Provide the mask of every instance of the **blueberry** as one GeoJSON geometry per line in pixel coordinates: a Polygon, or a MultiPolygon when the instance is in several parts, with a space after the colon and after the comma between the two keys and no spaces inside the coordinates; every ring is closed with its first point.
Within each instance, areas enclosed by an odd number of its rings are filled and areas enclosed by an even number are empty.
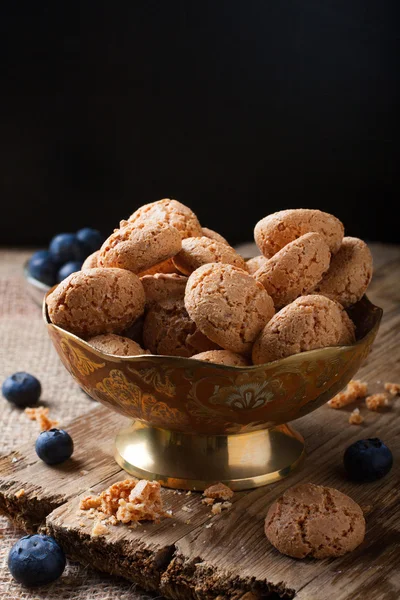
{"type": "Polygon", "coordinates": [[[85,249],[75,234],[69,233],[62,233],[55,236],[51,241],[49,247],[49,251],[52,258],[59,266],[71,261],[83,261],[87,254],[85,249]]]}
{"type": "Polygon", "coordinates": [[[15,580],[27,587],[37,587],[51,583],[60,577],[65,569],[66,561],[64,552],[54,538],[44,535],[35,534],[23,537],[11,548],[8,558],[8,566],[11,573],[15,580]]]}
{"type": "Polygon", "coordinates": [[[22,408],[36,404],[40,398],[41,392],[41,385],[38,379],[32,375],[25,372],[17,372],[8,377],[3,383],[2,388],[2,394],[8,401],[22,408]]]}
{"type": "Polygon", "coordinates": [[[53,286],[56,282],[57,265],[55,263],[52,259],[49,252],[46,250],[42,250],[34,253],[31,257],[28,264],[28,269],[30,276],[49,286],[53,286]]]}
{"type": "Polygon", "coordinates": [[[71,274],[75,272],[80,271],[82,266],[82,261],[70,261],[66,263],[65,263],[59,270],[57,274],[57,281],[60,282],[71,274]]]}
{"type": "Polygon", "coordinates": [[[74,448],[73,441],[69,434],[66,431],[53,428],[47,431],[43,431],[36,440],[35,449],[39,458],[49,465],[59,464],[65,461],[71,457],[74,448]]]}
{"type": "Polygon", "coordinates": [[[344,454],[344,466],[347,473],[352,480],[361,482],[374,481],[381,478],[387,474],[392,467],[393,461],[393,457],[389,448],[378,438],[371,438],[373,439],[359,440],[347,448],[344,454]]]}
{"type": "Polygon", "coordinates": [[[90,228],[83,228],[77,232],[76,236],[81,243],[86,249],[88,255],[92,253],[100,248],[104,240],[104,238],[101,233],[97,230],[90,228]]]}

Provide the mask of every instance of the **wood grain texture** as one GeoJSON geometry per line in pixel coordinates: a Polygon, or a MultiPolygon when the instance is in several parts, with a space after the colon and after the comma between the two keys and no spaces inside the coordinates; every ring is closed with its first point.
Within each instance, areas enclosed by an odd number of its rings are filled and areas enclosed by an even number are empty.
{"type": "MultiPolygon", "coordinates": [[[[389,409],[374,414],[361,407],[366,422],[360,427],[348,425],[348,416],[352,409],[337,411],[325,406],[294,423],[305,438],[308,456],[302,469],[296,471],[287,479],[267,487],[235,494],[232,509],[211,518],[210,509],[202,505],[198,494],[184,495],[165,488],[162,492],[165,505],[173,510],[173,517],[158,524],[146,524],[133,530],[125,526],[110,527],[111,534],[97,539],[90,535],[93,521],[78,514],[79,497],[93,489],[98,492],[115,481],[126,478],[112,458],[112,438],[125,419],[101,407],[75,421],[68,429],[74,437],[76,449],[74,460],[62,467],[47,467],[37,460],[33,448],[26,448],[0,460],[0,509],[29,530],[33,530],[46,520],[46,527],[63,545],[71,557],[104,571],[121,575],[147,589],[158,591],[170,599],[251,599],[273,597],[313,600],[332,597],[336,600],[363,600],[367,596],[379,600],[397,600],[400,596],[400,572],[398,565],[400,540],[400,398],[396,398],[389,409]],[[266,539],[262,528],[269,505],[291,485],[308,481],[337,488],[357,501],[366,510],[367,532],[365,542],[352,553],[334,560],[295,560],[279,554],[266,539]],[[394,468],[386,478],[371,484],[355,484],[347,480],[342,469],[342,456],[345,448],[356,439],[380,436],[390,446],[395,458],[394,468]],[[22,487],[26,495],[18,499],[14,493],[22,487]]],[[[384,309],[384,318],[372,352],[356,377],[368,381],[371,392],[382,391],[384,381],[400,382],[400,354],[398,349],[400,324],[400,247],[374,247],[375,275],[369,294],[371,300],[384,309]]]]}

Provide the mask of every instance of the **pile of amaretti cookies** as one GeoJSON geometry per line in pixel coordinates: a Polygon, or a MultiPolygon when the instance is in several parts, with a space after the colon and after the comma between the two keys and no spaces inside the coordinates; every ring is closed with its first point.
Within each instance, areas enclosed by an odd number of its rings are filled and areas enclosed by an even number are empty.
{"type": "Polygon", "coordinates": [[[97,349],[109,354],[131,356],[147,353],[188,357],[226,365],[243,366],[265,363],[301,352],[322,347],[352,344],[355,339],[354,326],[345,309],[362,298],[372,277],[372,257],[366,244],[358,238],[344,237],[344,227],[336,217],[318,210],[305,209],[285,210],[267,216],[256,224],[254,236],[261,255],[246,261],[217,233],[201,226],[195,214],[186,206],[175,200],[164,199],[139,208],[110,235],[99,251],[88,257],[81,270],[67,277],[47,298],[48,313],[52,322],[86,340],[97,349]]]}

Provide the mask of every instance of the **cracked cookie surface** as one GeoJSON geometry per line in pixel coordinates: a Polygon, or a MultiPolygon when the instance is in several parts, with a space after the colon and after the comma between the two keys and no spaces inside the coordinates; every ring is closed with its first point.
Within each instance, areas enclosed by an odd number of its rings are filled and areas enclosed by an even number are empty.
{"type": "Polygon", "coordinates": [[[202,236],[204,236],[208,238],[225,244],[230,245],[226,239],[221,235],[217,232],[213,230],[203,226],[202,231],[202,236]]]}
{"type": "Polygon", "coordinates": [[[328,213],[312,209],[291,209],[281,211],[267,216],[258,222],[255,227],[254,236],[257,245],[261,252],[265,257],[270,258],[280,250],[287,244],[307,233],[314,232],[318,233],[323,236],[330,250],[334,254],[339,250],[344,234],[344,227],[340,220],[328,213]]]}
{"type": "Polygon", "coordinates": [[[320,486],[309,483],[300,485],[290,488],[276,501],[271,505],[265,520],[265,533],[269,541],[279,552],[295,558],[311,557],[320,559],[340,556],[353,550],[363,542],[365,535],[365,521],[362,510],[359,505],[346,495],[333,488],[320,486]]]}
{"type": "Polygon", "coordinates": [[[345,237],[339,250],[332,260],[329,268],[315,288],[314,292],[324,295],[339,302],[346,308],[360,300],[366,291],[372,278],[373,266],[373,262],[371,253],[366,243],[357,238],[351,237],[345,237]]]}
{"type": "Polygon", "coordinates": [[[178,274],[166,274],[158,273],[153,275],[146,275],[140,278],[145,292],[147,305],[149,306],[154,303],[161,303],[170,300],[183,300],[188,277],[178,274]]]}
{"type": "Polygon", "coordinates": [[[213,342],[202,333],[188,314],[185,308],[183,300],[177,300],[171,299],[166,301],[152,305],[146,315],[143,328],[143,338],[144,346],[154,354],[186,357],[190,357],[197,353],[209,350],[217,349],[218,345],[213,342]]]}
{"type": "Polygon", "coordinates": [[[268,259],[262,255],[261,255],[253,257],[246,262],[246,269],[252,276],[259,269],[265,265],[268,261],[268,259]]]}
{"type": "Polygon", "coordinates": [[[257,339],[253,347],[252,356],[254,364],[262,364],[306,351],[331,346],[349,345],[355,341],[354,325],[341,305],[323,296],[315,295],[307,295],[297,299],[278,312],[266,325],[257,339]]]}
{"type": "Polygon", "coordinates": [[[74,273],[61,282],[47,298],[46,302],[50,319],[54,324],[78,336],[85,338],[107,333],[119,333],[131,326],[136,319],[144,312],[145,300],[144,290],[139,278],[131,272],[123,269],[112,269],[95,268],[74,273]]]}
{"type": "Polygon", "coordinates": [[[137,274],[172,257],[181,250],[181,237],[175,228],[164,223],[151,222],[134,224],[126,222],[118,229],[106,240],[100,250],[98,261],[99,267],[111,267],[129,270],[137,274]]]}
{"type": "Polygon", "coordinates": [[[271,318],[275,312],[272,300],[262,285],[245,271],[230,265],[219,263],[210,263],[199,268],[190,275],[186,288],[185,297],[185,306],[190,316],[200,329],[206,336],[224,349],[243,354],[249,353],[254,341],[264,326],[271,318]]]}
{"type": "Polygon", "coordinates": [[[88,256],[85,260],[82,265],[81,270],[85,270],[98,267],[98,263],[99,249],[88,256]]]}
{"type": "Polygon", "coordinates": [[[174,264],[179,271],[185,275],[189,275],[202,265],[210,263],[217,263],[230,264],[245,270],[245,261],[231,246],[226,243],[220,242],[203,236],[201,237],[195,237],[187,238],[182,241],[182,249],[173,259],[174,264]]]}
{"type": "Polygon", "coordinates": [[[147,354],[148,352],[142,348],[138,343],[126,337],[114,334],[102,334],[89,339],[88,343],[96,349],[104,353],[119,356],[135,356],[147,354]]]}
{"type": "Polygon", "coordinates": [[[129,222],[133,224],[146,223],[152,220],[161,223],[169,224],[178,230],[182,239],[190,237],[203,235],[201,226],[194,212],[189,208],[176,200],[167,198],[155,202],[144,205],[134,212],[129,218],[129,222]]]}
{"type": "Polygon", "coordinates": [[[242,356],[236,353],[232,352],[228,350],[210,350],[192,356],[193,359],[195,359],[217,364],[220,364],[228,366],[235,366],[240,367],[249,366],[249,362],[242,356]]]}
{"type": "Polygon", "coordinates": [[[329,267],[331,254],[329,248],[320,234],[312,232],[304,235],[286,245],[254,273],[254,278],[262,284],[272,298],[277,309],[287,305],[298,297],[311,291],[320,280],[329,267]]]}

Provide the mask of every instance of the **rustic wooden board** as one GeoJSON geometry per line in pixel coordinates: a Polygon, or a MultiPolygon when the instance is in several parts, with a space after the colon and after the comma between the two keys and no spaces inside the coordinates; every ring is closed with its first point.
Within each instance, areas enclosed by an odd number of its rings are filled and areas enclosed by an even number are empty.
{"type": "MultiPolygon", "coordinates": [[[[74,437],[76,449],[73,460],[61,467],[49,467],[38,461],[31,446],[0,460],[0,509],[28,530],[33,530],[46,520],[47,527],[61,542],[71,557],[106,572],[118,574],[171,598],[229,598],[245,600],[266,597],[274,591],[282,598],[296,597],[302,600],[316,600],[327,597],[337,600],[360,600],[369,597],[379,600],[397,600],[400,596],[400,572],[398,565],[400,546],[400,439],[400,399],[395,399],[391,408],[378,414],[364,411],[366,421],[362,427],[348,426],[348,413],[323,407],[294,424],[306,439],[308,457],[303,468],[279,483],[252,491],[235,494],[233,507],[222,515],[211,517],[210,510],[201,504],[199,495],[163,490],[164,504],[173,511],[173,519],[132,529],[122,526],[112,528],[112,534],[102,538],[91,538],[92,521],[77,514],[79,498],[91,489],[99,491],[125,476],[112,457],[112,438],[125,419],[103,408],[97,408],[67,427],[74,437]],[[350,495],[366,509],[367,539],[355,552],[335,560],[295,560],[282,556],[271,547],[263,534],[263,522],[270,503],[288,487],[302,480],[332,486],[350,495]],[[346,479],[341,467],[343,450],[357,438],[379,436],[391,447],[395,457],[395,464],[389,476],[372,484],[353,484],[346,479]],[[14,495],[22,487],[26,494],[18,499],[14,495]]],[[[371,300],[384,308],[385,314],[378,338],[371,353],[358,375],[369,382],[372,391],[381,390],[384,381],[400,382],[400,354],[398,349],[400,325],[400,248],[393,247],[389,250],[380,247],[375,254],[376,273],[370,294],[371,300]]]]}

